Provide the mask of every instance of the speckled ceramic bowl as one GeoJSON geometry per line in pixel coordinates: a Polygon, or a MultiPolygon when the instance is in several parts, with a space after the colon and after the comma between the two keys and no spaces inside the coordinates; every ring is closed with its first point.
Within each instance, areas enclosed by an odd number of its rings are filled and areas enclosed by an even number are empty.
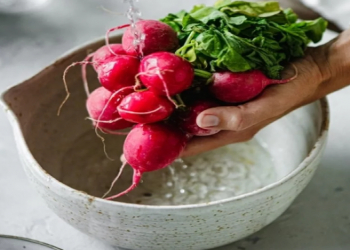
{"type": "Polygon", "coordinates": [[[61,249],[56,247],[48,244],[46,243],[40,242],[32,239],[15,236],[7,235],[0,235],[0,245],[2,250],[63,250],[61,249]]]}
{"type": "MultiPolygon", "coordinates": [[[[326,100],[321,100],[297,110],[269,126],[257,135],[257,139],[264,143],[274,159],[279,179],[278,181],[253,192],[223,200],[205,204],[169,206],[150,206],[108,201],[98,198],[107,188],[118,170],[119,162],[106,162],[100,142],[96,137],[90,123],[84,119],[87,115],[85,108],[85,95],[80,77],[80,67],[73,68],[68,75],[71,98],[66,104],[60,117],[56,116],[57,109],[65,95],[62,80],[62,74],[65,68],[73,62],[82,60],[90,50],[94,50],[104,44],[102,39],[83,46],[69,53],[30,79],[6,91],[2,97],[2,103],[13,127],[20,157],[27,175],[47,204],[58,216],[79,230],[99,239],[123,248],[151,250],[164,249],[170,250],[208,249],[234,242],[259,230],[273,221],[285,211],[310,180],[319,164],[326,143],[329,114],[326,100]]],[[[118,158],[122,149],[123,137],[107,138],[107,148],[113,148],[112,157],[118,158]]],[[[91,85],[98,86],[95,74],[92,70],[87,73],[91,85]]],[[[118,188],[123,190],[130,182],[130,178],[120,180],[118,188]]],[[[121,40],[118,36],[115,41],[121,40]]]]}

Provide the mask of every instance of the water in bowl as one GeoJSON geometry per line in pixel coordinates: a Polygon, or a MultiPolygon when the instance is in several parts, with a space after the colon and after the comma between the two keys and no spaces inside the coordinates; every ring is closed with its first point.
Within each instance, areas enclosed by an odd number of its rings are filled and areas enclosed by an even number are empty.
{"type": "MultiPolygon", "coordinates": [[[[142,180],[138,187],[128,194],[117,199],[122,202],[152,205],[179,205],[205,203],[236,196],[259,189],[276,181],[278,177],[273,159],[264,147],[255,139],[247,142],[230,145],[193,157],[177,161],[169,167],[154,172],[144,173],[142,180]]],[[[97,197],[101,197],[109,188],[112,181],[118,173],[121,163],[118,159],[122,153],[123,137],[106,137],[107,150],[115,160],[111,161],[104,155],[102,144],[92,131],[88,131],[77,138],[71,146],[67,147],[60,164],[60,168],[55,171],[57,173],[50,172],[56,178],[72,188],[83,191],[97,197]]],[[[127,166],[110,194],[117,194],[130,186],[132,178],[132,168],[127,166]]]]}
{"type": "Polygon", "coordinates": [[[274,166],[273,161],[267,151],[259,144],[257,140],[243,143],[230,145],[193,157],[182,160],[178,160],[168,168],[158,171],[145,174],[142,182],[136,190],[128,195],[129,201],[133,203],[153,205],[179,205],[205,203],[232,197],[256,190],[265,186],[277,180],[277,177],[274,166]]]}

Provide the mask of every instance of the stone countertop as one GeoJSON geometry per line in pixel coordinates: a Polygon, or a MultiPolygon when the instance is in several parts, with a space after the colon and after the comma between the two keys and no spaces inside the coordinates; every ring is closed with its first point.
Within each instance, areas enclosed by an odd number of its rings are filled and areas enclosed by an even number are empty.
{"type": "MultiPolygon", "coordinates": [[[[331,121],[329,142],[320,167],[310,184],[285,213],[269,226],[249,238],[216,250],[350,250],[350,156],[349,152],[350,136],[348,129],[350,125],[350,118],[347,114],[350,106],[350,87],[329,96],[331,111],[331,121]]],[[[125,23],[126,19],[122,14],[126,8],[122,1],[102,0],[62,0],[58,1],[49,1],[47,5],[31,12],[18,14],[8,14],[0,13],[0,91],[21,82],[35,74],[64,53],[74,47],[103,35],[108,28],[125,23]],[[101,6],[111,10],[112,12],[103,11],[101,6]]],[[[11,128],[3,112],[0,113],[0,234],[15,235],[34,239],[54,245],[66,250],[111,250],[115,249],[76,230],[56,216],[45,204],[29,183],[22,169],[17,153],[11,128]]],[[[142,0],[138,5],[142,11],[144,18],[158,18],[169,12],[174,12],[183,8],[190,8],[196,1],[188,0],[167,1],[155,0],[142,0]]],[[[328,32],[323,41],[331,39],[336,34],[328,32]]],[[[213,1],[197,1],[208,3],[213,1]]]]}

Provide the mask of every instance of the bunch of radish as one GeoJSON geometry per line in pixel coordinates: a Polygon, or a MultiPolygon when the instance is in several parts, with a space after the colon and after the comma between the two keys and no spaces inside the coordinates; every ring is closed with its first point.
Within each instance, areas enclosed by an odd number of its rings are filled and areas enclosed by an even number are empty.
{"type": "Polygon", "coordinates": [[[154,20],[141,20],[136,23],[136,29],[145,36],[139,45],[135,46],[132,27],[128,27],[123,35],[122,44],[109,44],[107,38],[106,45],[100,48],[92,54],[82,63],[84,75],[86,64],[91,63],[96,71],[101,86],[89,94],[86,105],[88,113],[95,127],[106,133],[114,134],[123,129],[131,127],[124,144],[123,150],[125,162],[113,184],[120,175],[125,165],[129,164],[134,170],[133,183],[126,191],[105,199],[114,199],[129,192],[137,186],[141,179],[142,173],[165,168],[180,156],[188,141],[194,136],[210,136],[220,131],[200,128],[196,122],[197,116],[206,109],[222,105],[246,102],[259,95],[268,84],[287,82],[291,80],[273,80],[266,78],[264,74],[257,70],[239,73],[227,72],[217,72],[212,74],[207,88],[198,90],[196,80],[202,80],[197,77],[191,63],[174,54],[179,45],[177,34],[171,27],[164,23],[154,20]]]}

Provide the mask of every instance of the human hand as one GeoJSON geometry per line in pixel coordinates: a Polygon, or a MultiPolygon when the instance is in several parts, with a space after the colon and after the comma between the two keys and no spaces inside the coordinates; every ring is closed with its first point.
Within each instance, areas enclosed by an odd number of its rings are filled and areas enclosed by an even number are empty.
{"type": "MultiPolygon", "coordinates": [[[[197,118],[197,123],[201,128],[218,129],[222,131],[212,136],[204,137],[196,137],[191,139],[182,155],[184,157],[193,155],[220,147],[228,144],[242,142],[252,139],[256,133],[269,124],[296,109],[300,107],[313,102],[325,96],[350,84],[350,29],[341,34],[337,38],[322,46],[308,49],[304,58],[299,59],[293,62],[298,71],[298,77],[292,81],[285,84],[269,86],[258,98],[244,104],[236,106],[211,108],[202,112],[197,118]]],[[[295,71],[293,67],[289,65],[283,73],[283,78],[292,77],[295,71]]]]}

